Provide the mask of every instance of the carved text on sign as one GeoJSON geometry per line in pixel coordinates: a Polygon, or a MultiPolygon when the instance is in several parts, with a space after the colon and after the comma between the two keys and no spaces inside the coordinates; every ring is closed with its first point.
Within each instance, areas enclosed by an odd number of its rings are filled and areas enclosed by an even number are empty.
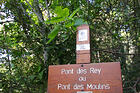
{"type": "Polygon", "coordinates": [[[85,90],[83,89],[90,90],[88,89],[93,90],[109,90],[110,88],[110,84],[104,84],[102,83],[96,84],[92,83],[94,84],[85,84],[87,85],[81,84],[73,84],[75,85],[67,84],[58,84],[57,89],[60,90],[71,90],[69,89],[78,90],[85,90]]]}
{"type": "Polygon", "coordinates": [[[82,69],[82,68],[78,68],[76,71],[74,71],[73,67],[72,69],[65,69],[65,68],[63,68],[61,69],[61,72],[60,72],[61,74],[87,74],[88,72],[89,74],[97,74],[100,75],[102,69],[101,68],[94,68],[94,67],[92,67],[88,69],[82,69]],[[75,73],[74,73],[75,72],[75,73]]]}
{"type": "Polygon", "coordinates": [[[122,87],[121,76],[120,63],[116,62],[112,62],[114,63],[107,63],[89,64],[84,64],[68,65],[50,66],[49,69],[49,75],[48,86],[49,92],[47,93],[78,93],[78,91],[82,93],[87,93],[83,91],[89,91],[95,93],[93,92],[100,93],[122,93],[122,87]]]}
{"type": "MultiPolygon", "coordinates": [[[[96,89],[100,89],[105,90],[106,89],[110,89],[110,85],[108,84],[100,84],[102,83],[94,84],[95,83],[91,84],[85,84],[87,85],[81,84],[73,84],[75,85],[68,84],[64,84],[60,83],[57,85],[57,89],[60,90],[71,90],[69,89],[77,90],[88,89],[86,90],[91,89],[92,90],[96,89]]],[[[84,74],[82,75],[89,74],[93,74],[100,75],[102,70],[101,68],[96,68],[92,67],[87,69],[81,68],[77,68],[75,71],[72,67],[72,69],[68,69],[62,68],[60,71],[61,74],[64,75],[79,74],[80,75],[84,74]]],[[[80,76],[78,79],[79,82],[86,82],[87,81],[87,77],[85,76],[80,76]]]]}

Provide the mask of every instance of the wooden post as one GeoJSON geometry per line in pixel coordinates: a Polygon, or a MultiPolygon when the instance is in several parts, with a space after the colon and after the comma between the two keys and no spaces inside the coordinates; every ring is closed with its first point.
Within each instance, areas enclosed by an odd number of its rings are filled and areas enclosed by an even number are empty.
{"type": "Polygon", "coordinates": [[[78,27],[77,28],[77,33],[76,48],[76,63],[79,64],[83,64],[90,63],[90,35],[89,26],[85,24],[83,25],[82,25],[78,27]]]}

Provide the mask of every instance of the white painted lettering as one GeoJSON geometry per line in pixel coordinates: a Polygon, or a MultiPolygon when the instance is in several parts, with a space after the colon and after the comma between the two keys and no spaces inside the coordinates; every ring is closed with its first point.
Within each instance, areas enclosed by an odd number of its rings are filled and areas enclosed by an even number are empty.
{"type": "Polygon", "coordinates": [[[60,89],[63,90],[70,90],[70,84],[65,85],[61,84],[58,84],[58,85],[57,89],[60,90],[60,89]]]}
{"type": "Polygon", "coordinates": [[[99,69],[94,68],[90,68],[90,73],[99,74],[100,76],[101,72],[101,68],[99,69]]]}
{"type": "Polygon", "coordinates": [[[87,69],[81,69],[80,67],[77,71],[77,74],[87,74],[87,69]]]}
{"type": "Polygon", "coordinates": [[[61,74],[73,74],[74,72],[74,70],[72,69],[61,69],[61,74]]]}
{"type": "Polygon", "coordinates": [[[110,89],[110,85],[108,84],[87,84],[86,89],[97,90],[106,90],[110,89]]]}
{"type": "Polygon", "coordinates": [[[108,84],[106,84],[105,89],[110,89],[110,85],[108,84]]]}
{"type": "Polygon", "coordinates": [[[74,90],[83,90],[84,89],[84,85],[82,84],[75,84],[73,87],[74,90]]]}

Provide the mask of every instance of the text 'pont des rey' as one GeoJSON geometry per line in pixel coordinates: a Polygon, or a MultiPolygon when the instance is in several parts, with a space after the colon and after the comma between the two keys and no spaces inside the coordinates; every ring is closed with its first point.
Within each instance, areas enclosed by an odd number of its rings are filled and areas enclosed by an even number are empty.
{"type": "Polygon", "coordinates": [[[76,70],[72,69],[74,68],[68,69],[63,68],[65,69],[61,69],[61,73],[60,71],[61,75],[67,74],[65,75],[72,74],[95,74],[100,75],[102,70],[101,68],[94,68],[92,67],[88,69],[79,68],[76,70]]]}

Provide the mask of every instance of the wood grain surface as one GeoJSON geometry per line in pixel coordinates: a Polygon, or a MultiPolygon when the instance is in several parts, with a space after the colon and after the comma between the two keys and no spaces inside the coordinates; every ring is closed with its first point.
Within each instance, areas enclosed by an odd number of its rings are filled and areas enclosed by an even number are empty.
{"type": "Polygon", "coordinates": [[[79,64],[67,65],[63,65],[49,66],[48,86],[48,92],[46,93],[80,93],[77,91],[90,91],[93,93],[123,93],[122,90],[122,85],[121,74],[120,63],[118,62],[113,62],[109,63],[103,63],[85,64],[79,64]]]}

